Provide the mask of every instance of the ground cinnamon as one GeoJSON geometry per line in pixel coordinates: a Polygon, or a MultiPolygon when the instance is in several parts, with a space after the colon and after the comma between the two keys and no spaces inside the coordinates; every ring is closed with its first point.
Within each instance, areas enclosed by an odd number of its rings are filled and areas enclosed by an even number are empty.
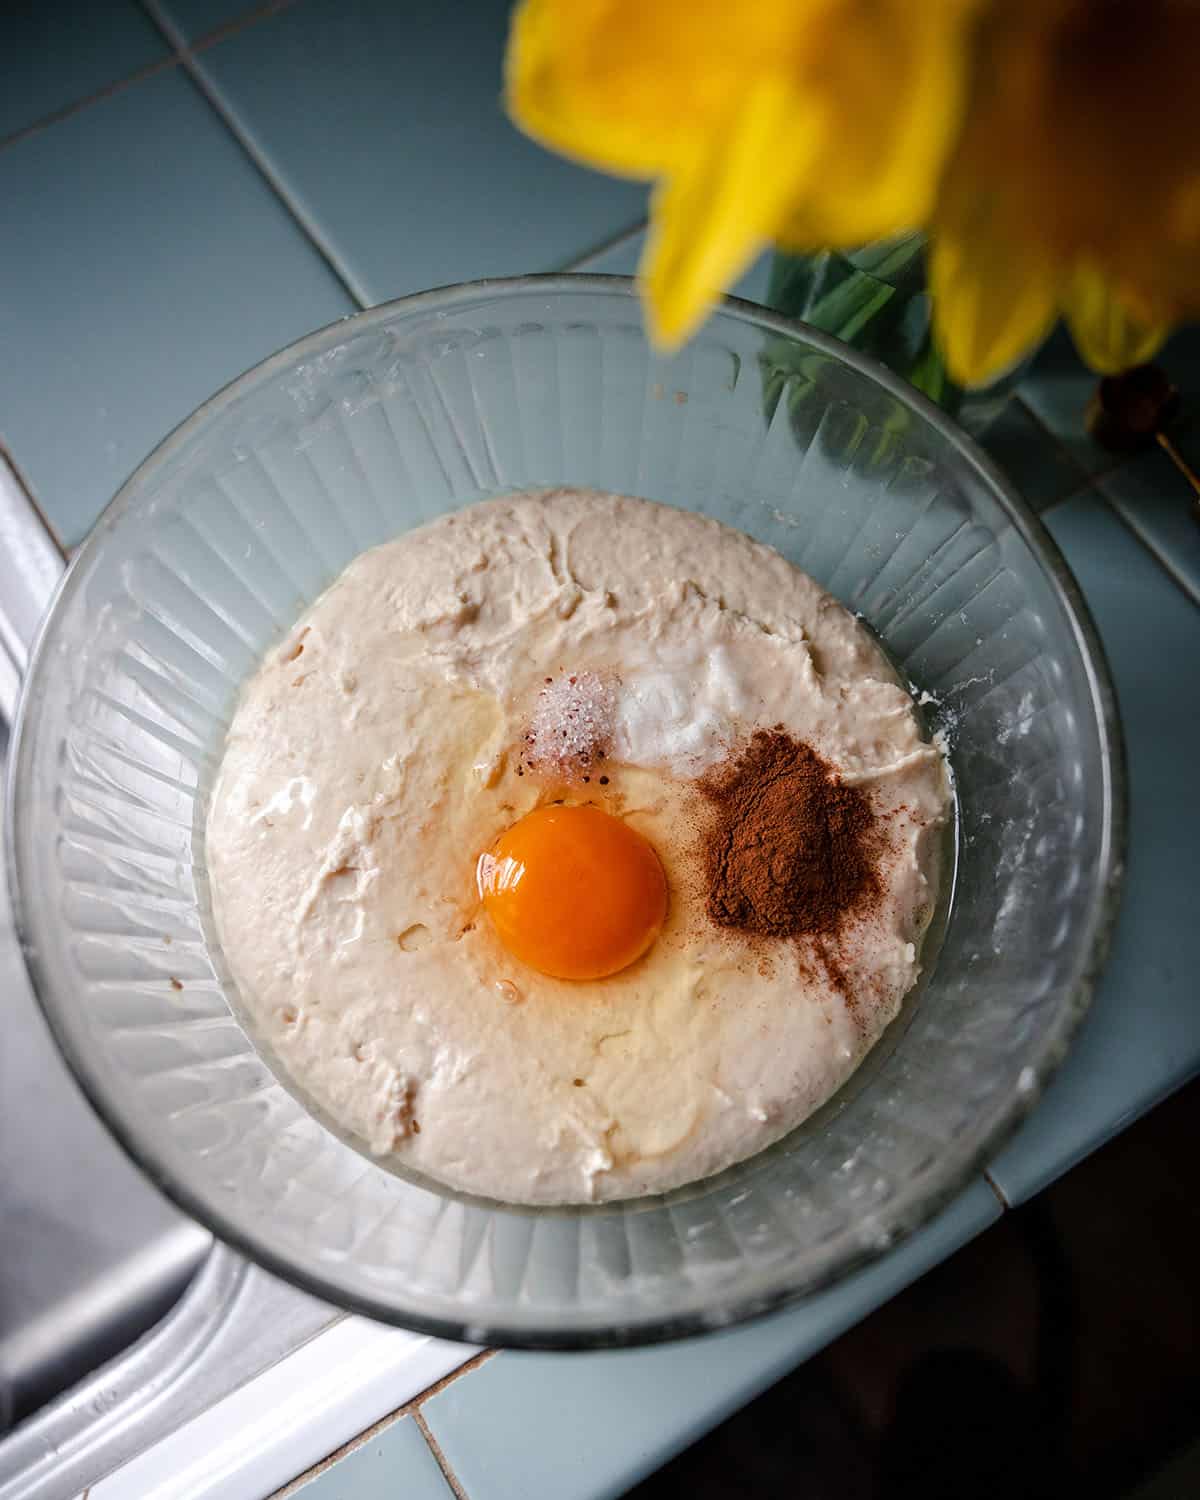
{"type": "Polygon", "coordinates": [[[809,935],[817,939],[831,976],[837,966],[829,943],[848,916],[865,909],[878,897],[879,885],[873,856],[875,819],[869,798],[861,789],[845,784],[813,749],[779,729],[757,731],[744,751],[708,776],[700,787],[717,812],[704,844],[707,911],[714,923],[750,934],[783,939],[809,935]]]}

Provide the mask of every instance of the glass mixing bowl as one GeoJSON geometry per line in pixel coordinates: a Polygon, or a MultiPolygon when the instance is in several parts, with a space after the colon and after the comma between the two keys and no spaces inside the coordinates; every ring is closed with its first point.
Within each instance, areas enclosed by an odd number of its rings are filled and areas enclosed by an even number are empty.
{"type": "Polygon", "coordinates": [[[820,1288],[913,1231],[975,1173],[1033,1103],[1084,1013],[1114,913],[1124,819],[1120,740],[1110,681],[1084,605],[1053,543],[989,460],[934,407],[868,357],[749,305],[728,300],[676,358],[658,358],[646,344],[633,285],[625,279],[561,276],[461,286],[408,298],[315,333],[234,382],[167,439],[121,490],[75,558],[42,632],[28,679],[12,763],[9,845],[20,930],[33,980],[57,1039],[96,1108],[147,1173],[187,1211],[255,1260],[322,1297],[380,1319],[471,1341],[554,1347],[634,1343],[725,1325],[820,1288]],[[506,490],[568,484],[625,492],[709,513],[780,549],[872,625],[950,743],[959,800],[955,883],[944,930],[919,994],[843,1094],[780,1145],[714,1179],[660,1198],[578,1210],[521,1209],[460,1198],[394,1174],[338,1137],[305,1108],[248,1041],[209,921],[203,837],[208,792],[236,693],[264,651],[356,553],[448,510],[506,490]]]}

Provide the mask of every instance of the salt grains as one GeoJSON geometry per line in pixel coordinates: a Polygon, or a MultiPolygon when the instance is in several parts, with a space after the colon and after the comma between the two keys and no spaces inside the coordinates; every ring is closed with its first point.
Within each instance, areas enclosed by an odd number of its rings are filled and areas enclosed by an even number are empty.
{"type": "Polygon", "coordinates": [[[547,679],[538,696],[526,737],[525,764],[536,773],[557,777],[567,781],[587,780],[595,763],[604,759],[610,749],[616,704],[616,690],[613,681],[592,671],[581,671],[547,679]]]}

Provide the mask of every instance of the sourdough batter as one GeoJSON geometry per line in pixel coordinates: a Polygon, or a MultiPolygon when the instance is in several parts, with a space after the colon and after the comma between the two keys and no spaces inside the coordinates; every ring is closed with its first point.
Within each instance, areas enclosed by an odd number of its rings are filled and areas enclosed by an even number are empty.
{"type": "Polygon", "coordinates": [[[775,551],[701,516],[627,497],[560,490],[498,498],[449,515],[356,559],[266,660],[240,697],[211,804],[207,840],[216,927],[250,1021],[301,1090],[371,1149],[456,1189],[515,1203],[573,1203],[664,1191],[745,1158],[800,1123],[845,1081],[891,1019],[919,972],[918,943],[935,898],[937,831],[950,805],[943,757],[922,738],[910,698],[866,630],[775,551]],[[704,914],[696,778],[744,745],[754,729],[780,725],[870,792],[886,841],[879,868],[882,897],[862,920],[841,991],[792,944],[765,945],[716,928],[704,914]],[[671,909],[661,937],[633,967],[601,981],[558,981],[524,968],[503,949],[479,909],[475,862],[501,831],[542,801],[596,798],[652,841],[669,878],[671,909]],[[517,771],[522,741],[547,673],[594,670],[615,684],[616,735],[605,787],[565,788],[517,771]]]}

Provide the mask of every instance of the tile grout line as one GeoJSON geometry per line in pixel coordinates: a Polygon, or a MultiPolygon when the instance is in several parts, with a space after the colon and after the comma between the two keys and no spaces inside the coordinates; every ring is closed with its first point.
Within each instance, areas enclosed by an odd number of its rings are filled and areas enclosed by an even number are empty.
{"type": "MultiPolygon", "coordinates": [[[[1044,436],[1048,438],[1060,457],[1064,459],[1087,480],[1096,480],[1115,472],[1124,460],[1115,457],[1101,469],[1094,471],[1088,469],[1059,435],[1023,395],[1019,387],[1013,394],[1013,399],[1020,404],[1029,418],[1044,436]]],[[[1031,371],[1022,384],[1033,378],[1031,371]]]]}
{"type": "MultiPolygon", "coordinates": [[[[1200,609],[1200,595],[1190,579],[1181,573],[1168,553],[1164,552],[1153,537],[1144,531],[1128,513],[1124,504],[1115,499],[1109,494],[1106,483],[1119,469],[1113,468],[1102,475],[1089,477],[1077,487],[1056,498],[1036,511],[1037,518],[1045,523],[1045,517],[1062,506],[1089,493],[1115,518],[1137,544],[1149,554],[1171,581],[1191,603],[1200,609]]],[[[1068,568],[1072,564],[1067,556],[1068,568]]]]}
{"type": "Polygon", "coordinates": [[[332,1469],[341,1461],[377,1436],[388,1430],[403,1418],[405,1410],[401,1408],[387,1414],[371,1425],[353,1436],[322,1459],[278,1489],[272,1492],[267,1500],[287,1500],[313,1480],[332,1469]]]}
{"type": "Polygon", "coordinates": [[[1099,495],[1100,491],[1094,478],[1085,475],[1078,485],[1057,496],[1046,504],[1037,508],[1031,506],[1039,520],[1053,510],[1093,490],[1099,495]]]}
{"type": "Polygon", "coordinates": [[[1112,498],[1104,487],[1097,484],[1096,491],[1105,508],[1113,514],[1129,533],[1154,559],[1190,602],[1200,608],[1200,597],[1191,581],[1179,570],[1171,557],[1161,549],[1155,540],[1143,531],[1134,518],[1127,513],[1125,505],[1112,498]]]}
{"type": "Polygon", "coordinates": [[[0,139],[0,150],[18,143],[97,104],[122,92],[133,85],[176,67],[181,60],[178,55],[172,53],[152,63],[40,118],[0,139]]]}
{"type": "Polygon", "coordinates": [[[582,254],[565,262],[555,269],[559,272],[569,272],[587,270],[587,262],[612,251],[635,239],[647,230],[648,222],[644,217],[635,224],[612,235],[597,244],[582,254]]]}
{"type": "Polygon", "coordinates": [[[498,1348],[485,1348],[468,1360],[416,1395],[399,1410],[403,1413],[414,1412],[428,1400],[436,1396],[461,1377],[473,1372],[500,1352],[498,1348]]]}
{"type": "MultiPolygon", "coordinates": [[[[1200,608],[1200,597],[1190,580],[1180,573],[1171,558],[1161,550],[1153,538],[1144,532],[1126,512],[1124,505],[1113,499],[1101,481],[1110,477],[1118,471],[1113,469],[1100,476],[1089,477],[1077,487],[1056,498],[1036,511],[1037,518],[1045,523],[1045,517],[1065,505],[1090,493],[1122,526],[1137,544],[1148,553],[1190,602],[1200,608]]],[[[1068,568],[1072,564],[1067,557],[1068,568]]]]}
{"type": "MultiPolygon", "coordinates": [[[[499,1351],[492,1349],[485,1349],[435,1382],[420,1393],[353,1436],[325,1457],[272,1493],[268,1500],[287,1500],[312,1480],[336,1466],[342,1460],[407,1417],[417,1417],[419,1403],[439,1393],[460,1376],[468,1374],[499,1351]]],[[[422,1420],[416,1423],[423,1433],[427,1433],[427,1425],[422,1420]]]]}
{"type": "MultiPolygon", "coordinates": [[[[348,296],[362,310],[373,305],[372,300],[347,268],[308,212],[285,184],[264,153],[240,124],[232,110],[226,105],[198,62],[186,38],[162,8],[159,0],[140,0],[143,8],[177,53],[178,59],[188,76],[274,193],[296,225],[316,250],[348,296]]],[[[264,8],[254,14],[261,18],[275,13],[273,9],[264,8]]],[[[205,47],[221,39],[214,34],[205,47]]]]}
{"type": "Polygon", "coordinates": [[[7,472],[7,476],[20,492],[32,515],[41,525],[50,541],[65,563],[70,560],[70,551],[36,499],[32,489],[8,445],[0,437],[0,464],[7,472]]]}
{"type": "Polygon", "coordinates": [[[189,51],[193,54],[204,51],[254,25],[290,8],[298,0],[265,0],[265,2],[252,9],[241,12],[231,20],[188,42],[185,38],[184,46],[179,51],[189,51]]]}
{"type": "Polygon", "coordinates": [[[185,53],[203,51],[288,8],[298,0],[267,0],[264,4],[243,13],[188,45],[182,37],[177,40],[156,16],[149,17],[172,49],[167,55],[76,100],[35,120],[4,137],[0,137],[0,150],[15,144],[121,92],[133,85],[185,63],[185,53]]]}
{"type": "Polygon", "coordinates": [[[450,1465],[419,1408],[414,1408],[412,1417],[423,1436],[449,1488],[457,1500],[470,1500],[450,1465]]]}
{"type": "Polygon", "coordinates": [[[1003,1212],[1011,1211],[1012,1205],[1003,1190],[992,1175],[990,1170],[984,1169],[982,1176],[999,1202],[1003,1212]]]}

